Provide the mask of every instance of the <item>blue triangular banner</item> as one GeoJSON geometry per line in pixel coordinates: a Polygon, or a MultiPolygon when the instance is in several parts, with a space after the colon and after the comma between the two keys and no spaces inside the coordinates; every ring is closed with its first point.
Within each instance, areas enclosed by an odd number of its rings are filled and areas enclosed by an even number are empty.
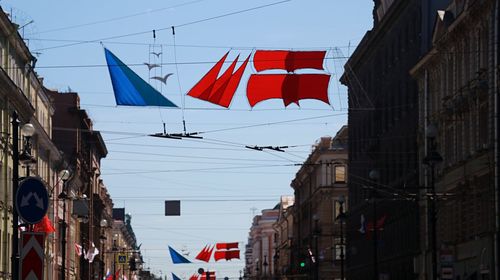
{"type": "Polygon", "coordinates": [[[186,258],[169,246],[168,245],[169,250],[172,260],[173,263],[176,264],[187,263],[191,263],[190,261],[186,259],[186,258]]]}
{"type": "Polygon", "coordinates": [[[173,280],[181,280],[181,278],[180,278],[173,273],[172,274],[173,280]]]}
{"type": "Polygon", "coordinates": [[[105,55],[110,76],[111,79],[117,105],[138,106],[152,106],[175,107],[179,107],[169,100],[134,72],[112,53],[112,52],[105,48],[105,55]]]}

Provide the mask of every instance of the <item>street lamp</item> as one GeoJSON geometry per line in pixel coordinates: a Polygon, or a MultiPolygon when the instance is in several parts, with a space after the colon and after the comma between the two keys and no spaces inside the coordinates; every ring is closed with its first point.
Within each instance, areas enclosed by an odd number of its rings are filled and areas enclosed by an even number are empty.
{"type": "Polygon", "coordinates": [[[36,165],[36,159],[31,155],[32,145],[31,139],[35,132],[35,130],[34,126],[30,123],[25,123],[21,128],[21,133],[23,136],[23,150],[21,154],[19,156],[19,161],[26,169],[26,177],[30,177],[30,169],[35,163],[36,165]]]}
{"type": "MultiPolygon", "coordinates": [[[[377,223],[377,216],[376,197],[377,195],[376,190],[376,186],[373,186],[370,193],[372,198],[373,208],[373,221],[372,225],[373,231],[373,251],[374,273],[373,278],[374,280],[378,280],[379,271],[378,270],[378,239],[377,235],[378,231],[376,223],[377,223]]],[[[374,169],[369,172],[369,178],[373,181],[377,182],[380,178],[380,174],[378,170],[374,169]]]]}
{"type": "Polygon", "coordinates": [[[117,242],[118,234],[115,233],[113,236],[113,243],[112,247],[113,257],[113,280],[116,280],[116,252],[118,251],[117,242]]]}
{"type": "MultiPolygon", "coordinates": [[[[11,264],[11,271],[12,279],[17,280],[19,279],[19,217],[17,212],[17,208],[15,196],[19,186],[19,164],[21,159],[26,159],[29,161],[23,162],[28,164],[36,162],[30,154],[25,152],[31,152],[31,142],[30,140],[35,131],[34,127],[30,124],[26,124],[22,127],[21,131],[24,137],[23,155],[29,155],[29,157],[20,157],[19,152],[19,122],[17,113],[13,110],[11,123],[12,125],[12,160],[13,164],[12,171],[12,237],[11,264]]],[[[29,166],[27,169],[27,176],[29,176],[29,166]]]]}
{"type": "Polygon", "coordinates": [[[277,248],[274,255],[273,256],[273,278],[278,278],[280,273],[278,269],[279,267],[279,263],[278,265],[279,259],[279,249],[277,248]]]}
{"type": "Polygon", "coordinates": [[[267,255],[264,255],[264,260],[263,264],[264,268],[264,278],[267,279],[267,265],[268,267],[267,259],[267,255]]]}
{"type": "Polygon", "coordinates": [[[429,124],[426,129],[427,147],[426,155],[422,162],[430,168],[430,181],[431,197],[427,196],[429,200],[429,204],[428,213],[430,221],[430,236],[432,256],[431,255],[432,266],[432,270],[431,279],[437,279],[437,250],[436,217],[436,203],[435,176],[435,165],[443,161],[443,159],[437,150],[437,145],[436,140],[438,133],[437,127],[433,124],[429,124]]]}
{"type": "Polygon", "coordinates": [[[62,200],[63,202],[63,212],[61,226],[61,244],[62,248],[61,253],[62,260],[61,275],[61,280],[65,280],[66,272],[66,227],[67,229],[66,220],[66,200],[69,198],[67,192],[67,187],[66,183],[70,176],[70,172],[67,170],[62,170],[59,174],[60,177],[63,182],[63,189],[59,195],[58,194],[58,199],[62,200]]]}
{"type": "Polygon", "coordinates": [[[256,266],[255,269],[256,278],[260,279],[261,276],[260,271],[260,260],[257,260],[256,266]]]}
{"type": "Polygon", "coordinates": [[[340,223],[340,258],[341,266],[340,264],[341,272],[341,280],[344,280],[344,261],[345,257],[344,252],[344,245],[345,247],[344,239],[343,224],[345,220],[346,217],[343,206],[345,202],[345,197],[346,196],[342,195],[338,198],[337,202],[339,203],[339,213],[336,218],[340,223]]]}
{"type": "Polygon", "coordinates": [[[100,239],[101,247],[101,252],[103,252],[101,255],[101,262],[100,275],[100,279],[104,278],[105,257],[104,253],[105,249],[105,243],[106,239],[105,230],[108,226],[108,221],[105,219],[101,219],[100,224],[101,230],[101,234],[99,238],[100,239]]]}
{"type": "Polygon", "coordinates": [[[315,213],[312,218],[314,222],[314,227],[313,234],[315,246],[314,259],[313,258],[314,266],[314,278],[315,280],[319,279],[319,258],[318,254],[319,250],[318,240],[319,236],[319,226],[318,228],[319,216],[315,213]]]}

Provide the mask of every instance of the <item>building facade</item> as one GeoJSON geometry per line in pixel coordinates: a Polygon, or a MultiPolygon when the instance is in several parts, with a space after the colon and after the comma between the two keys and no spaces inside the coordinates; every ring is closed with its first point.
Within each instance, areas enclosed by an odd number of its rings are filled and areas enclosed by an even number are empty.
{"type": "MultiPolygon", "coordinates": [[[[27,176],[36,176],[43,181],[50,196],[61,183],[58,173],[61,169],[62,157],[57,147],[52,141],[52,117],[55,109],[51,103],[48,95],[43,86],[43,80],[39,78],[34,70],[36,59],[32,55],[18,32],[19,26],[11,21],[8,15],[0,8],[0,134],[1,143],[0,166],[1,170],[0,179],[0,279],[12,279],[11,269],[13,213],[13,177],[17,175],[21,178],[27,176]],[[14,151],[12,130],[13,126],[12,121],[19,121],[20,128],[27,123],[33,125],[34,135],[28,138],[22,135],[22,129],[19,130],[18,139],[18,152],[28,156],[26,162],[21,161],[19,166],[14,167],[12,157],[14,151]]],[[[52,278],[53,274],[52,268],[57,260],[55,248],[51,245],[56,238],[53,234],[49,234],[45,242],[45,278],[52,278]]],[[[57,204],[50,204],[47,217],[52,221],[56,220],[57,210],[57,204]]]]}
{"type": "MultiPolygon", "coordinates": [[[[74,231],[74,241],[87,250],[93,247],[100,248],[102,231],[108,229],[107,225],[111,218],[111,214],[112,202],[106,194],[106,188],[100,177],[100,162],[107,154],[106,146],[99,131],[93,130],[93,123],[84,110],[80,108],[78,93],[70,92],[65,93],[54,91],[48,91],[55,107],[53,136],[55,142],[63,153],[73,176],[67,187],[69,193],[73,194],[72,206],[77,202],[79,212],[69,213],[78,218],[70,229],[70,237],[74,231]]],[[[92,263],[81,256],[76,260],[70,260],[66,267],[78,267],[77,276],[82,279],[101,279],[104,269],[102,259],[102,255],[98,255],[92,263]]],[[[68,252],[74,252],[74,245],[66,243],[68,252]]],[[[72,257],[76,254],[68,254],[72,257]]]]}
{"type": "MultiPolygon", "coordinates": [[[[113,248],[113,237],[116,232],[112,214],[113,204],[111,197],[100,175],[100,162],[107,154],[106,146],[100,132],[94,130],[92,121],[84,110],[80,108],[78,94],[53,91],[44,87],[43,80],[35,71],[36,58],[32,55],[18,31],[20,26],[11,21],[11,16],[0,9],[0,261],[0,280],[13,278],[11,258],[13,239],[13,185],[17,174],[20,179],[26,176],[36,176],[44,182],[50,197],[47,216],[55,231],[45,227],[41,230],[46,232],[44,254],[44,279],[61,279],[64,273],[65,279],[102,279],[114,260],[108,253],[113,248]],[[35,133],[28,137],[23,136],[23,125],[30,123],[35,133]],[[20,165],[14,166],[15,143],[20,154],[20,165]],[[19,132],[13,136],[14,122],[19,121],[19,132]],[[62,177],[62,170],[69,170],[70,178],[62,177]],[[17,135],[18,143],[12,141],[17,135]]],[[[139,259],[137,268],[141,268],[142,260],[130,222],[130,215],[127,222],[118,228],[127,248],[133,249],[134,253],[130,255],[133,260],[139,259]]],[[[136,278],[137,273],[130,269],[131,265],[127,263],[127,276],[131,279],[136,278]]],[[[19,229],[26,230],[26,226],[19,229]]]]}
{"type": "Polygon", "coordinates": [[[292,256],[293,254],[291,245],[293,237],[293,212],[294,196],[282,196],[279,209],[279,215],[277,221],[273,226],[275,230],[275,257],[273,257],[274,265],[274,275],[280,279],[286,279],[286,275],[290,274],[291,267],[290,264],[293,263],[292,256]]]}
{"type": "Polygon", "coordinates": [[[425,187],[421,192],[421,257],[418,263],[423,275],[420,279],[429,279],[434,269],[439,277],[454,279],[499,279],[498,262],[494,257],[498,252],[498,177],[498,136],[498,1],[467,1],[454,0],[446,8],[435,12],[437,16],[432,35],[432,48],[411,71],[419,85],[419,158],[421,162],[429,161],[436,152],[441,157],[420,168],[420,185],[425,187]]]}
{"type": "Polygon", "coordinates": [[[313,147],[312,152],[296,174],[291,184],[294,191],[295,202],[293,208],[293,232],[290,246],[293,253],[291,257],[290,270],[287,277],[291,278],[318,279],[340,279],[341,265],[340,251],[343,247],[338,216],[341,197],[346,198],[347,194],[348,151],[347,144],[348,131],[347,126],[343,126],[337,133],[336,137],[322,137],[313,147]]]}
{"type": "Polygon", "coordinates": [[[112,246],[108,248],[108,252],[112,252],[113,255],[122,254],[126,256],[126,264],[119,264],[113,263],[116,261],[115,257],[113,262],[109,262],[111,268],[111,263],[112,265],[111,274],[114,270],[128,279],[136,279],[141,272],[142,257],[140,253],[136,237],[132,225],[132,217],[130,213],[125,214],[125,208],[116,208],[112,211],[114,212],[112,233],[114,234],[112,238],[113,242],[112,246]]]}
{"type": "Polygon", "coordinates": [[[251,252],[251,255],[246,255],[245,271],[247,279],[273,279],[275,269],[273,259],[276,253],[275,246],[275,231],[273,227],[279,216],[279,204],[272,209],[268,209],[262,210],[261,214],[254,217],[252,225],[250,229],[248,243],[246,247],[252,249],[246,252],[251,252]]]}
{"type": "Polygon", "coordinates": [[[430,36],[437,8],[446,5],[448,1],[413,0],[405,1],[375,0],[373,13],[374,25],[366,34],[346,64],[341,82],[348,86],[349,110],[348,120],[349,130],[349,199],[347,265],[348,278],[353,280],[362,279],[415,279],[417,272],[414,268],[414,262],[420,251],[418,230],[419,226],[418,205],[414,195],[418,192],[420,163],[417,152],[417,133],[418,111],[417,85],[408,72],[431,45],[430,36]],[[371,229],[363,226],[372,224],[371,229]]]}

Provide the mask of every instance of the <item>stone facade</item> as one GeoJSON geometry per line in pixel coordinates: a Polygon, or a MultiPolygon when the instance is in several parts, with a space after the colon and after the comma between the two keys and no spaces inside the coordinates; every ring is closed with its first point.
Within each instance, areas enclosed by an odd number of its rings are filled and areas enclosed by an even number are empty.
{"type": "Polygon", "coordinates": [[[349,89],[349,114],[348,118],[349,132],[349,213],[348,218],[347,261],[348,279],[415,279],[414,263],[419,251],[419,229],[418,206],[415,197],[419,187],[418,176],[421,164],[418,160],[417,147],[417,134],[418,112],[417,83],[409,76],[409,71],[429,48],[430,34],[435,17],[434,12],[438,7],[446,5],[448,1],[411,0],[400,1],[374,0],[374,27],[368,31],[347,63],[341,80],[349,89]],[[373,232],[360,231],[363,219],[366,224],[378,224],[376,240],[373,236],[373,232]]]}
{"type": "Polygon", "coordinates": [[[494,220],[499,211],[495,206],[498,181],[494,179],[498,161],[498,139],[495,135],[498,130],[495,120],[495,94],[498,99],[498,34],[494,34],[498,27],[498,18],[495,19],[496,1],[465,1],[455,0],[445,9],[436,12],[438,16],[434,27],[432,39],[433,47],[412,70],[413,76],[417,79],[419,87],[419,158],[422,162],[429,154],[432,140],[426,137],[430,125],[437,127],[436,150],[444,160],[436,163],[434,168],[421,167],[419,180],[421,185],[426,187],[421,193],[421,256],[418,269],[423,272],[420,279],[428,279],[432,270],[432,253],[436,254],[437,268],[438,275],[445,274],[457,279],[498,279],[498,261],[494,261],[495,249],[499,245],[495,241],[498,226],[494,220]],[[436,244],[434,252],[432,245],[432,202],[429,198],[434,197],[429,191],[432,187],[432,170],[434,172],[436,232],[436,244]]]}
{"type": "Polygon", "coordinates": [[[341,246],[340,225],[337,217],[339,213],[339,205],[338,201],[341,196],[347,197],[347,157],[348,153],[347,144],[348,128],[345,126],[340,129],[335,137],[323,137],[314,145],[311,153],[299,170],[291,184],[294,191],[295,202],[292,209],[293,221],[293,232],[290,246],[292,253],[290,259],[289,270],[286,277],[314,277],[314,279],[334,279],[340,277],[340,250],[341,246]]]}

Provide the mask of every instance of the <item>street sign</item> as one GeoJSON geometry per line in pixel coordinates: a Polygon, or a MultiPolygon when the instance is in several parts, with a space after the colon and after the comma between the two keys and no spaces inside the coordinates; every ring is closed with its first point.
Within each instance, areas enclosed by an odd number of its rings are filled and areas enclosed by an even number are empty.
{"type": "Polygon", "coordinates": [[[127,264],[127,255],[125,254],[121,254],[121,253],[117,255],[117,263],[120,264],[127,264]]]}
{"type": "Polygon", "coordinates": [[[453,267],[442,267],[441,270],[441,279],[454,279],[454,272],[453,267]]]}
{"type": "Polygon", "coordinates": [[[20,268],[21,272],[20,275],[22,280],[43,280],[44,253],[44,233],[26,232],[21,232],[21,245],[20,268]]]}
{"type": "Polygon", "coordinates": [[[21,181],[15,197],[16,201],[16,206],[18,214],[25,223],[34,224],[39,223],[46,214],[48,209],[49,203],[49,199],[48,195],[47,190],[44,183],[40,179],[36,177],[29,177],[21,181]]]}

